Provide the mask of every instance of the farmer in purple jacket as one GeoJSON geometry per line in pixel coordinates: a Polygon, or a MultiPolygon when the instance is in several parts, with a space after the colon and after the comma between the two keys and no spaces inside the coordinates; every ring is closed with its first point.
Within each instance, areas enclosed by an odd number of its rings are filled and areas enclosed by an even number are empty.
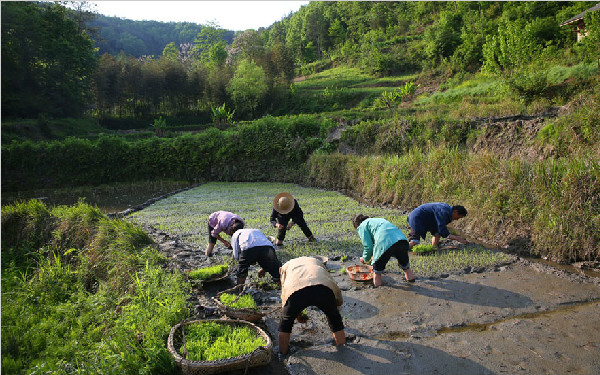
{"type": "Polygon", "coordinates": [[[434,203],[427,203],[420,206],[415,209],[408,215],[407,220],[411,230],[409,234],[409,244],[411,248],[420,243],[420,238],[425,239],[427,232],[432,233],[432,245],[439,248],[439,243],[440,237],[447,238],[458,241],[462,243],[468,243],[468,241],[464,238],[450,233],[446,225],[454,220],[467,216],[467,211],[464,206],[459,205],[451,206],[445,203],[439,202],[434,203]]]}
{"type": "Polygon", "coordinates": [[[205,256],[212,256],[212,252],[217,241],[217,239],[223,243],[227,248],[231,248],[231,244],[226,240],[221,237],[220,233],[223,232],[231,236],[237,229],[242,229],[244,226],[244,221],[238,215],[225,211],[216,211],[209,216],[208,225],[208,230],[209,242],[205,252],[205,256]]]}

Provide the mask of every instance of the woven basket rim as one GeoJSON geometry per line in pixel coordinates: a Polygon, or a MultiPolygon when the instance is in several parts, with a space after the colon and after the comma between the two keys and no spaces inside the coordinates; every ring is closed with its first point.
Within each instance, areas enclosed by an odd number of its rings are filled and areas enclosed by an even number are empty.
{"type": "Polygon", "coordinates": [[[177,362],[184,366],[191,367],[216,368],[225,365],[229,365],[238,362],[248,361],[256,352],[265,351],[269,354],[269,360],[270,358],[270,352],[272,349],[272,341],[267,333],[259,327],[250,322],[239,320],[211,319],[201,319],[199,320],[187,321],[181,322],[172,327],[168,339],[168,350],[177,362]],[[203,323],[206,322],[213,322],[234,325],[244,325],[249,326],[257,332],[262,337],[267,341],[266,345],[258,347],[254,352],[234,357],[210,361],[198,361],[186,359],[175,349],[173,339],[174,334],[181,326],[199,323],[203,323]]]}

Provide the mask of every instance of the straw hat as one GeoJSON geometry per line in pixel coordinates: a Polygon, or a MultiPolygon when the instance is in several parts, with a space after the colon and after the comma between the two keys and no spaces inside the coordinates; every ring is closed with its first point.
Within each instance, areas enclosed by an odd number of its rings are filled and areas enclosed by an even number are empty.
{"type": "Polygon", "coordinates": [[[281,214],[286,214],[292,211],[295,205],[293,196],[287,192],[283,192],[276,195],[273,201],[273,208],[281,214]]]}

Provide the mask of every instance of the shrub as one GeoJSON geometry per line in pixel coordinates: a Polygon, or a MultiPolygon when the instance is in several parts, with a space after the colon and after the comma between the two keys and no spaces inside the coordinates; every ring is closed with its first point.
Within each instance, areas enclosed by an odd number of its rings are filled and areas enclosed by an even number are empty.
{"type": "Polygon", "coordinates": [[[4,242],[2,248],[2,334],[2,372],[15,374],[44,373],[96,373],[109,374],[138,373],[170,373],[176,369],[164,344],[171,326],[187,316],[186,299],[190,289],[179,274],[170,273],[163,266],[167,259],[154,248],[146,246],[152,242],[145,233],[131,224],[118,220],[109,220],[97,209],[81,203],[72,207],[62,206],[50,209],[36,200],[2,207],[2,236],[8,245],[19,239],[21,253],[7,252],[4,242]]]}

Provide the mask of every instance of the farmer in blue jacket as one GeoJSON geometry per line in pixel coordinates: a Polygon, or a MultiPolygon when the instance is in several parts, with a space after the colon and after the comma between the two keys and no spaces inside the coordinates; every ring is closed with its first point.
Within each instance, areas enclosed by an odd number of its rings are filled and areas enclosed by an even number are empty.
{"type": "Polygon", "coordinates": [[[382,274],[389,260],[393,256],[397,259],[399,267],[403,269],[406,281],[411,282],[415,281],[414,275],[410,268],[408,252],[409,248],[408,242],[402,231],[393,224],[382,218],[370,218],[367,216],[360,214],[353,218],[353,224],[361,239],[363,246],[363,254],[360,259],[362,263],[368,263],[372,264],[374,273],[373,284],[376,287],[382,285],[382,274]]]}
{"type": "Polygon", "coordinates": [[[411,248],[420,243],[420,238],[425,239],[428,231],[432,234],[432,246],[439,247],[440,237],[447,238],[458,241],[462,243],[469,243],[466,239],[460,236],[450,234],[447,224],[455,220],[465,217],[468,213],[464,206],[459,205],[451,206],[446,203],[437,202],[435,203],[427,203],[420,206],[415,209],[408,215],[407,220],[411,230],[409,234],[409,244],[411,248]]]}

